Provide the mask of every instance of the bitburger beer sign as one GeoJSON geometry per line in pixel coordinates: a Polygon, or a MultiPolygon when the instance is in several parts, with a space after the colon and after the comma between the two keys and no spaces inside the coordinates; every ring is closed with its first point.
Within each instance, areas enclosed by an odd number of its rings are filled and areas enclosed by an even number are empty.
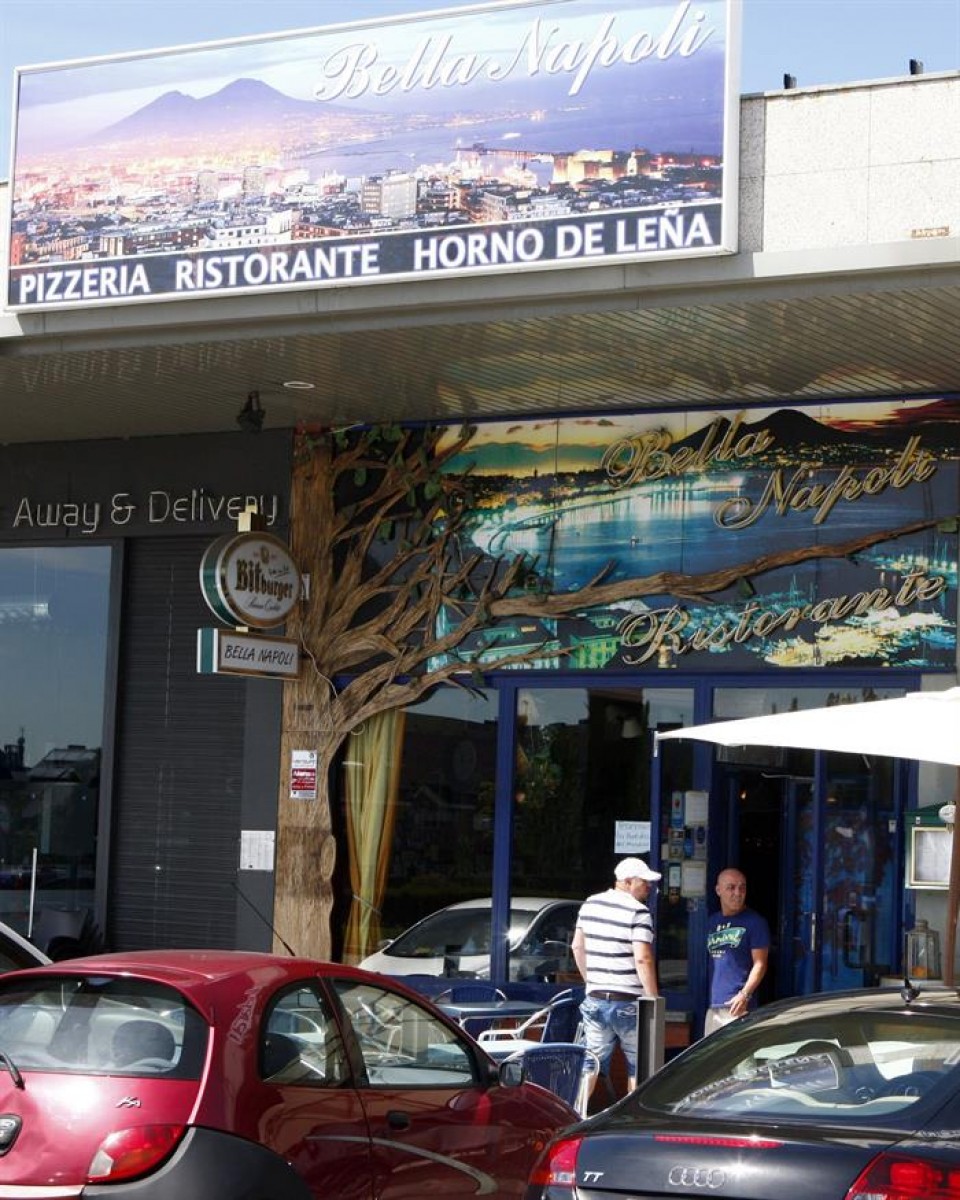
{"type": "Polygon", "coordinates": [[[285,623],[300,599],[301,579],[299,568],[284,543],[272,535],[259,532],[246,532],[227,535],[212,543],[203,555],[200,567],[200,583],[203,596],[213,613],[225,624],[261,630],[275,628],[285,623]]]}

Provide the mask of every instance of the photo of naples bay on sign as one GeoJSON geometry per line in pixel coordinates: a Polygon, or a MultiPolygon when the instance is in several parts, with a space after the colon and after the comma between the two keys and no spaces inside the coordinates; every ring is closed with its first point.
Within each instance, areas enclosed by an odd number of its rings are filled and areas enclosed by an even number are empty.
{"type": "Polygon", "coordinates": [[[348,26],[18,71],[9,302],[13,308],[53,307],[433,275],[730,252],[735,249],[736,157],[727,147],[736,119],[737,81],[730,67],[739,34],[736,4],[713,0],[701,5],[559,0],[543,5],[510,4],[348,26]]]}

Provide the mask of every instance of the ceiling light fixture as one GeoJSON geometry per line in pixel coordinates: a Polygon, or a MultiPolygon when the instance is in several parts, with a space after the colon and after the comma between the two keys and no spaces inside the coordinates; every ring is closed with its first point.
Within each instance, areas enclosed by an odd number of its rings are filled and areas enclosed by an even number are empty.
{"type": "Polygon", "coordinates": [[[292,390],[314,390],[316,386],[314,383],[306,380],[291,379],[282,382],[282,386],[287,389],[292,390]]]}

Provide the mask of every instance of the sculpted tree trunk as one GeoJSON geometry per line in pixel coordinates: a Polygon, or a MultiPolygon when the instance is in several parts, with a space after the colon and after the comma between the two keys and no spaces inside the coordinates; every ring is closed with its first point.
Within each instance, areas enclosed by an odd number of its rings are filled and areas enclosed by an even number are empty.
{"type": "Polygon", "coordinates": [[[314,958],[330,959],[332,953],[330,920],[333,903],[332,880],[336,856],[330,800],[330,768],[350,727],[342,722],[336,729],[330,708],[335,695],[332,681],[313,668],[314,661],[306,651],[318,646],[319,626],[327,606],[322,602],[332,571],[331,535],[334,516],[333,485],[326,472],[314,470],[298,446],[291,501],[291,551],[308,580],[310,598],[288,624],[287,634],[301,641],[302,669],[298,680],[284,684],[274,923],[283,940],[298,954],[314,958]],[[315,750],[318,764],[316,800],[295,800],[290,797],[290,773],[293,750],[315,750]]]}
{"type": "MultiPolygon", "coordinates": [[[[332,735],[306,724],[304,714],[315,708],[319,690],[317,681],[305,676],[301,681],[284,685],[280,791],[277,829],[274,925],[279,935],[299,956],[327,959],[331,958],[331,914],[333,903],[332,881],[336,858],[336,844],[332,829],[329,769],[346,734],[332,735]],[[299,749],[316,750],[318,760],[317,800],[290,799],[290,767],[292,752],[299,749]]],[[[275,952],[282,953],[284,948],[279,939],[274,946],[275,952]]]]}
{"type": "MultiPolygon", "coordinates": [[[[391,709],[411,705],[441,683],[473,688],[483,679],[470,657],[458,652],[471,636],[488,630],[493,644],[498,619],[519,616],[548,619],[623,600],[668,595],[681,599],[703,598],[769,571],[815,559],[848,557],[868,548],[939,524],[939,517],[865,535],[832,546],[818,545],[761,556],[696,576],[665,572],[605,583],[609,567],[575,592],[550,592],[536,576],[536,565],[524,555],[498,559],[473,550],[465,528],[472,504],[469,475],[444,473],[444,467],[469,444],[473,431],[465,427],[457,436],[442,428],[411,431],[390,426],[367,429],[352,438],[337,432],[298,433],[291,503],[291,551],[309,582],[309,596],[288,623],[287,634],[301,642],[301,677],[284,685],[274,924],[280,938],[302,956],[330,958],[333,946],[331,924],[336,849],[330,799],[330,772],[345,738],[366,720],[391,709]],[[318,799],[290,799],[290,766],[292,750],[315,750],[318,758],[318,799]]],[[[544,649],[540,646],[497,659],[498,668],[536,661],[544,649]]]]}

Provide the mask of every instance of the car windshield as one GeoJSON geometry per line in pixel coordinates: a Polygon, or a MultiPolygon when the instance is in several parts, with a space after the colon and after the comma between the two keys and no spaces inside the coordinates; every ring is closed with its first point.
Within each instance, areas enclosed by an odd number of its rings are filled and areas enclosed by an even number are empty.
{"type": "Polygon", "coordinates": [[[208,1025],[177,990],[159,984],[128,978],[63,975],[0,980],[0,1050],[18,1069],[102,1075],[158,1076],[176,1079],[199,1079],[206,1050],[208,1025]]]}
{"type": "Polygon", "coordinates": [[[793,1021],[773,1020],[730,1027],[710,1036],[650,1081],[636,1101],[648,1110],[726,1121],[744,1114],[760,1119],[815,1121],[822,1124],[897,1125],[929,1098],[938,1103],[960,1084],[960,1015],[914,1011],[847,1011],[813,1019],[807,1011],[793,1021]]]}
{"type": "MultiPolygon", "coordinates": [[[[414,958],[431,958],[453,953],[464,955],[489,954],[491,949],[491,908],[479,907],[473,908],[446,909],[433,914],[398,937],[384,952],[391,956],[414,958]]],[[[538,909],[513,907],[510,913],[509,943],[512,949],[520,941],[536,915],[538,909]]]]}

